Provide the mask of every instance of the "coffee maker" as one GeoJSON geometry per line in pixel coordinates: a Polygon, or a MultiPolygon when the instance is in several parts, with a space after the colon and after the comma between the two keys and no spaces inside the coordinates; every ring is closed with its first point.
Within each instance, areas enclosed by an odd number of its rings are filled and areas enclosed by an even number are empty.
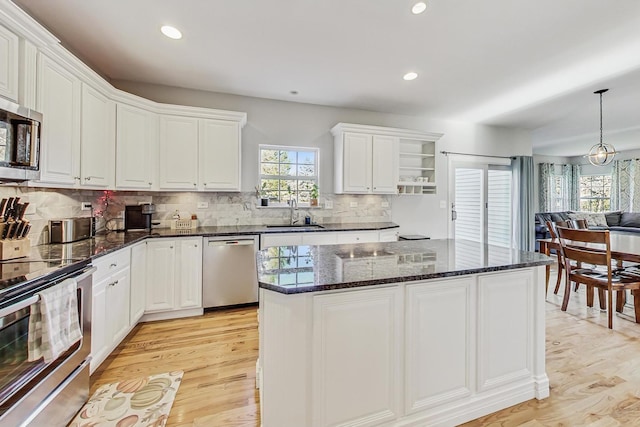
{"type": "Polygon", "coordinates": [[[141,204],[139,205],[126,205],[125,208],[124,227],[125,231],[134,230],[151,230],[153,225],[152,216],[155,212],[155,204],[141,204]]]}

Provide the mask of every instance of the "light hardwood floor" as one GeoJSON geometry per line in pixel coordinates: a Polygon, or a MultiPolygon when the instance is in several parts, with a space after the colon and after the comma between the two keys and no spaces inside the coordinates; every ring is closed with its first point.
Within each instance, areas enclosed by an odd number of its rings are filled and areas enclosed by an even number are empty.
{"type": "MultiPolygon", "coordinates": [[[[92,393],[99,385],[134,376],[140,376],[180,369],[185,371],[183,382],[178,392],[167,426],[219,427],[259,426],[259,411],[258,394],[255,388],[255,364],[258,346],[256,308],[246,308],[206,314],[202,317],[152,323],[139,325],[92,377],[92,393]]],[[[640,325],[619,317],[614,318],[614,331],[608,330],[606,314],[596,309],[587,309],[583,292],[573,293],[567,313],[560,311],[562,287],[558,297],[552,294],[553,282],[547,302],[547,371],[551,385],[551,396],[543,401],[532,400],[465,424],[465,426],[640,426],[640,325]]]]}

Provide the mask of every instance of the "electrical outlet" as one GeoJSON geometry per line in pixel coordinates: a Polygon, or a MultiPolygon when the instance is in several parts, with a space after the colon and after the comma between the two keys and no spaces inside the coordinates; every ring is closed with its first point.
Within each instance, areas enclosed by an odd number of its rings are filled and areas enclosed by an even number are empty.
{"type": "Polygon", "coordinates": [[[92,203],[90,202],[81,202],[81,209],[82,211],[91,210],[92,206],[92,203]]]}
{"type": "Polygon", "coordinates": [[[390,202],[384,201],[382,202],[381,203],[381,207],[384,208],[388,208],[390,206],[389,203],[390,202]]]}
{"type": "Polygon", "coordinates": [[[333,209],[333,201],[329,200],[325,200],[324,207],[326,209],[333,209]]]}
{"type": "Polygon", "coordinates": [[[354,201],[352,201],[351,203],[350,201],[350,206],[351,208],[355,208],[358,207],[358,202],[354,201]]]}
{"type": "Polygon", "coordinates": [[[197,208],[200,209],[205,209],[209,208],[209,203],[207,202],[198,202],[197,204],[197,208]]]}

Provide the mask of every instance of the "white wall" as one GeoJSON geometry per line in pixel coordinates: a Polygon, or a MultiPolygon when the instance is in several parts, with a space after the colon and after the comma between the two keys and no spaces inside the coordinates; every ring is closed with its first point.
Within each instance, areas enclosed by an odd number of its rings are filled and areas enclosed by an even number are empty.
{"type": "MultiPolygon", "coordinates": [[[[321,168],[320,193],[333,193],[333,139],[329,131],[335,124],[341,122],[394,127],[444,133],[437,146],[437,150],[504,156],[532,154],[530,135],[528,131],[429,119],[424,117],[408,116],[280,101],[223,94],[125,81],[113,81],[114,85],[120,89],[160,102],[247,112],[248,122],[243,130],[242,181],[242,191],[252,191],[258,181],[258,144],[267,144],[319,147],[321,168]]],[[[440,154],[436,160],[438,190],[435,195],[415,196],[392,196],[392,220],[401,226],[401,233],[412,234],[424,234],[434,238],[447,237],[448,210],[439,208],[441,199],[447,203],[447,160],[440,154]]]]}

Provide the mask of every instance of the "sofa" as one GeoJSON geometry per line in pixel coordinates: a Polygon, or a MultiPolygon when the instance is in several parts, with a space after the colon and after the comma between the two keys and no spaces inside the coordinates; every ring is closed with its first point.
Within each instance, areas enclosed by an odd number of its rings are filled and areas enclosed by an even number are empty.
{"type": "MultiPolygon", "coordinates": [[[[574,219],[586,219],[589,229],[607,229],[613,231],[635,232],[640,233],[640,213],[634,212],[625,212],[617,211],[602,213],[576,212],[571,211],[562,211],[558,212],[544,212],[535,214],[535,231],[536,239],[550,238],[548,230],[546,226],[546,221],[566,221],[574,219]]],[[[535,248],[538,249],[538,244],[535,248]]]]}

